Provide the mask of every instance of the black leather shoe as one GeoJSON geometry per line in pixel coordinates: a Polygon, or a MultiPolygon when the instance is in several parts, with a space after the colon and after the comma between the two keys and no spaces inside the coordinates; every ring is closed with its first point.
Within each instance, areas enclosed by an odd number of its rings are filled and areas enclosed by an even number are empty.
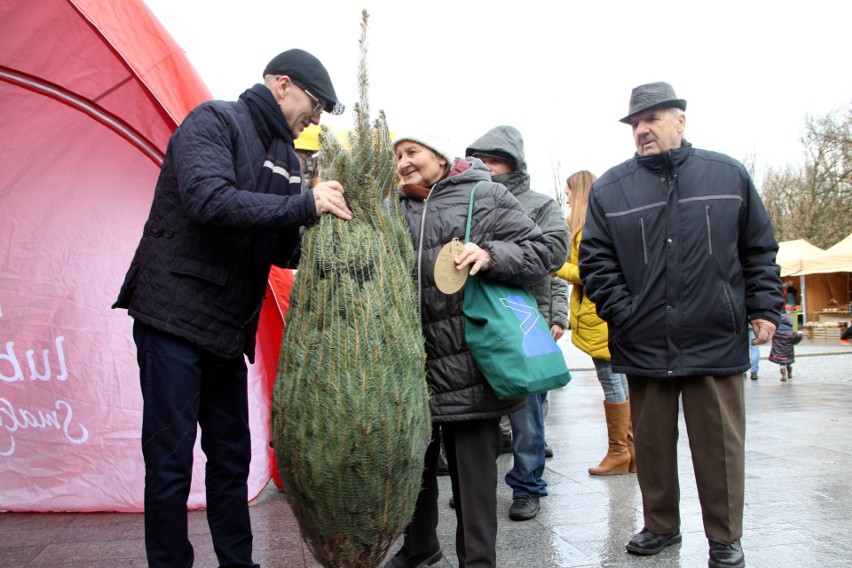
{"type": "Polygon", "coordinates": [[[738,539],[729,544],[724,544],[712,541],[709,541],[709,560],[708,564],[709,568],[745,568],[744,554],[742,550],[741,541],[738,539]]]}
{"type": "Polygon", "coordinates": [[[660,552],[667,546],[682,542],[682,536],[679,530],[668,533],[656,534],[644,527],[640,532],[635,534],[626,545],[626,550],[635,554],[644,555],[654,555],[660,552]]]}
{"type": "Polygon", "coordinates": [[[539,497],[526,495],[513,498],[513,502],[509,511],[509,516],[511,520],[520,521],[529,520],[535,518],[540,509],[539,497]]]}
{"type": "Polygon", "coordinates": [[[545,441],[545,458],[552,458],[554,454],[552,448],[545,441]]]}
{"type": "Polygon", "coordinates": [[[454,496],[451,496],[449,499],[448,504],[450,508],[455,509],[455,501],[454,496]]]}
{"type": "Polygon", "coordinates": [[[401,549],[394,557],[384,564],[383,568],[424,568],[432,565],[438,562],[443,556],[442,550],[438,549],[437,551],[427,554],[414,556],[410,556],[401,549]]]}

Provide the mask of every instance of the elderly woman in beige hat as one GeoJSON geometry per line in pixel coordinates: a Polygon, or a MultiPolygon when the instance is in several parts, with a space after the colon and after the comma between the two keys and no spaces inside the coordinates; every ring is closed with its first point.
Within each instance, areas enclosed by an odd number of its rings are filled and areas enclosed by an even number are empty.
{"type": "Polygon", "coordinates": [[[505,186],[491,182],[488,170],[477,158],[454,159],[445,139],[423,128],[400,134],[393,140],[401,183],[399,195],[402,213],[409,230],[417,258],[417,275],[433,426],[433,437],[426,453],[422,489],[401,549],[385,564],[385,568],[410,568],[430,566],[443,557],[437,535],[438,515],[437,463],[440,449],[439,432],[443,436],[458,521],[455,541],[459,566],[497,567],[496,552],[497,513],[496,507],[497,463],[501,441],[499,418],[522,407],[524,400],[500,400],[477,368],[464,340],[463,287],[436,283],[436,263],[446,260],[452,269],[525,286],[547,275],[550,253],[540,230],[505,186]],[[472,187],[478,184],[472,213],[470,242],[458,244],[458,252],[439,259],[440,252],[455,239],[464,238],[472,187]]]}

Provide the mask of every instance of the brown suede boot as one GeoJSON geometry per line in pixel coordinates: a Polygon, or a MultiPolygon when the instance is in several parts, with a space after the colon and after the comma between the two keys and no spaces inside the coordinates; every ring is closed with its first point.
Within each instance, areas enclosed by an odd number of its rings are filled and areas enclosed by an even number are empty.
{"type": "Polygon", "coordinates": [[[630,413],[629,398],[627,402],[628,406],[627,429],[627,438],[626,438],[628,450],[630,455],[630,460],[628,469],[629,473],[636,473],[636,466],[634,442],[632,421],[630,413]]]}
{"type": "Polygon", "coordinates": [[[629,402],[615,403],[604,401],[604,405],[607,425],[609,447],[606,455],[598,466],[589,468],[588,472],[593,475],[610,475],[625,474],[629,472],[631,458],[627,443],[628,427],[630,420],[629,402]]]}

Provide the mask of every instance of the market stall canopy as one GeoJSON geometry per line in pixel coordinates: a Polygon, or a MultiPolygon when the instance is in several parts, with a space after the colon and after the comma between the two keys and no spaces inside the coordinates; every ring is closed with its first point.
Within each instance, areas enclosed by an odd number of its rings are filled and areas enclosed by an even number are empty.
{"type": "Polygon", "coordinates": [[[801,275],[846,272],[852,272],[852,232],[846,238],[829,248],[818,254],[803,260],[801,269],[793,274],[797,275],[801,275]]]}
{"type": "Polygon", "coordinates": [[[784,241],[779,243],[779,249],[776,258],[776,263],[781,267],[781,276],[787,276],[795,273],[801,270],[805,260],[823,252],[823,250],[804,239],[796,239],[798,240],[784,241]]]}
{"type": "MultiPolygon", "coordinates": [[[[142,405],[131,320],[124,310],[110,310],[140,237],[170,135],[191,108],[212,96],[183,52],[141,0],[0,0],[0,205],[4,214],[0,232],[0,428],[0,509],[16,511],[141,511],[144,470],[140,448],[142,405]]],[[[257,495],[269,480],[269,396],[252,387],[252,470],[249,496],[257,495]]],[[[204,464],[197,449],[190,506],[204,506],[204,464]]]]}
{"type": "MultiPolygon", "coordinates": [[[[159,162],[172,131],[192,107],[212,96],[181,50],[141,0],[118,2],[111,0],[34,0],[27,2],[2,1],[0,5],[4,30],[0,37],[0,75],[4,95],[34,101],[46,97],[45,104],[54,107],[62,105],[96,120],[159,162]]],[[[15,123],[26,121],[29,111],[52,112],[31,102],[19,110],[15,123]]],[[[4,104],[4,108],[14,108],[13,104],[4,104]]],[[[27,138],[39,136],[37,131],[27,138]]]]}

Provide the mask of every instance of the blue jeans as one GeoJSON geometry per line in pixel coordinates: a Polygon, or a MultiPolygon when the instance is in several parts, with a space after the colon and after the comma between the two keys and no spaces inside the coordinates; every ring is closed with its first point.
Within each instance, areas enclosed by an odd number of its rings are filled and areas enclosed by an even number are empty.
{"type": "Polygon", "coordinates": [[[748,339],[749,341],[751,372],[757,374],[759,369],[760,351],[759,346],[751,344],[755,337],[755,335],[752,327],[749,324],[748,333],[748,339]]]}
{"type": "Polygon", "coordinates": [[[629,390],[626,377],[624,374],[613,372],[611,362],[603,359],[593,358],[593,361],[598,379],[602,387],[606,401],[612,403],[621,403],[626,401],[629,395],[629,390]]]}
{"type": "Polygon", "coordinates": [[[509,416],[512,428],[514,462],[512,469],[505,475],[505,481],[513,490],[513,497],[526,496],[547,496],[547,484],[542,477],[545,465],[545,447],[544,424],[542,409],[542,405],[548,393],[544,393],[526,398],[527,406],[509,416]]]}

